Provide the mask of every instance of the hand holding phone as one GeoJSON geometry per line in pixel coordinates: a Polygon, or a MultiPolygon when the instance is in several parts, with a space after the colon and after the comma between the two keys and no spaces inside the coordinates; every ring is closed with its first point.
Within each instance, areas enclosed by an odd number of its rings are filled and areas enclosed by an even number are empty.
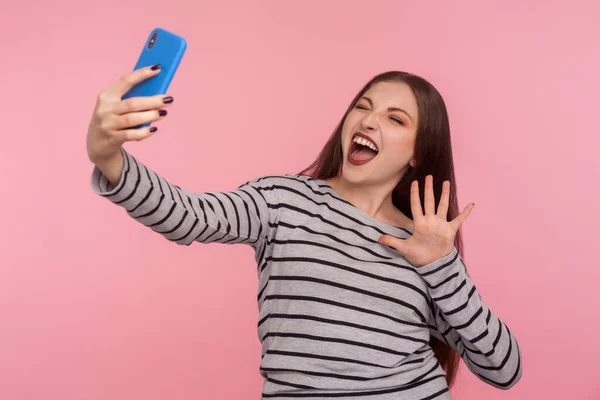
{"type": "MultiPolygon", "coordinates": [[[[156,65],[161,65],[161,69],[159,74],[137,84],[131,88],[128,92],[123,95],[122,100],[137,97],[153,96],[161,94],[165,94],[177,70],[187,48],[187,43],[184,38],[161,28],[156,28],[150,33],[133,71],[149,66],[156,65]]],[[[146,127],[150,124],[143,124],[134,128],[146,127]]]]}
{"type": "Polygon", "coordinates": [[[120,149],[123,143],[129,141],[139,141],[151,136],[156,132],[157,128],[148,126],[150,123],[164,118],[166,114],[166,109],[173,101],[172,97],[161,95],[137,97],[121,100],[122,96],[135,85],[158,75],[161,68],[144,67],[124,75],[103,92],[98,95],[96,105],[88,129],[86,145],[89,160],[97,166],[103,166],[114,171],[122,162],[120,149]],[[135,126],[144,126],[139,129],[135,126]]]}
{"type": "Polygon", "coordinates": [[[140,141],[153,135],[157,128],[150,127],[150,123],[165,118],[166,108],[173,102],[172,97],[164,95],[173,77],[185,50],[185,42],[160,29],[152,32],[133,71],[123,76],[98,96],[93,115],[88,128],[86,146],[89,160],[100,168],[112,183],[118,182],[123,164],[122,154],[120,150],[123,143],[129,141],[140,141]],[[153,49],[159,49],[155,53],[149,54],[153,49]],[[164,37],[164,44],[158,39],[164,37]]]}

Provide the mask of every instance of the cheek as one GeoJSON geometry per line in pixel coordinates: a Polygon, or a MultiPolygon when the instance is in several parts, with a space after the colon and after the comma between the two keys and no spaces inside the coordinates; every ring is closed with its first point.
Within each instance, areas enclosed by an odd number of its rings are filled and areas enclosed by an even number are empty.
{"type": "Polygon", "coordinates": [[[352,130],[355,128],[360,121],[362,117],[362,114],[361,114],[355,110],[352,110],[347,116],[345,120],[343,125],[343,129],[352,130]]]}
{"type": "Polygon", "coordinates": [[[342,126],[342,137],[341,139],[344,146],[344,150],[345,152],[347,146],[345,145],[347,144],[357,122],[358,122],[356,117],[353,117],[352,113],[350,113],[345,120],[342,126]]]}
{"type": "Polygon", "coordinates": [[[414,138],[407,136],[400,136],[398,137],[388,138],[385,143],[384,146],[386,157],[389,161],[394,163],[403,164],[407,162],[412,158],[414,151],[414,138]]]}

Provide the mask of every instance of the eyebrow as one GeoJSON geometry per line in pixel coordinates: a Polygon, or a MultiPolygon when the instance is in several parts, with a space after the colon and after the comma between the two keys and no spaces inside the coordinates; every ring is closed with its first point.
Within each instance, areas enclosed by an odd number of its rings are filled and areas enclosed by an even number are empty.
{"type": "MultiPolygon", "coordinates": [[[[403,113],[407,115],[410,120],[412,121],[412,118],[409,113],[404,110],[404,109],[396,107],[390,107],[386,110],[391,111],[398,111],[403,113]]],[[[361,98],[365,99],[369,103],[371,107],[373,107],[373,103],[371,99],[370,98],[366,96],[362,96],[361,98]]]]}

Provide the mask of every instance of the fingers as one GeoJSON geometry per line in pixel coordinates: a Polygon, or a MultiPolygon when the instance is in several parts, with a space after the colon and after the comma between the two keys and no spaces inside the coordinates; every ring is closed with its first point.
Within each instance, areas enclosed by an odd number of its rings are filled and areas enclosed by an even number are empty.
{"type": "Polygon", "coordinates": [[[418,181],[416,180],[411,183],[411,209],[413,220],[423,216],[423,213],[420,200],[419,187],[418,181]]]}
{"type": "Polygon", "coordinates": [[[438,210],[437,215],[444,218],[445,221],[447,221],[447,218],[449,206],[450,182],[450,181],[444,181],[443,184],[442,189],[442,193],[439,205],[438,206],[438,210]]]}
{"type": "Polygon", "coordinates": [[[435,199],[433,187],[433,175],[427,175],[425,182],[424,201],[425,215],[435,215],[435,199]]]}
{"type": "Polygon", "coordinates": [[[120,130],[129,128],[148,123],[154,122],[163,119],[167,114],[166,110],[161,109],[159,110],[152,110],[137,112],[130,113],[122,115],[116,116],[113,123],[113,130],[120,130]]]}
{"type": "Polygon", "coordinates": [[[118,80],[110,87],[105,91],[112,95],[117,96],[120,98],[124,95],[135,85],[160,73],[160,66],[150,66],[146,67],[140,68],[124,75],[118,80]]]}
{"type": "Polygon", "coordinates": [[[173,98],[169,96],[159,95],[153,96],[143,96],[130,98],[120,101],[115,105],[113,110],[114,114],[119,115],[141,111],[156,110],[168,106],[173,102],[173,98]]]}
{"type": "Polygon", "coordinates": [[[468,217],[474,207],[474,203],[470,203],[450,224],[456,232],[462,225],[468,217]]]}
{"type": "Polygon", "coordinates": [[[117,133],[120,137],[121,142],[132,141],[139,141],[147,138],[155,134],[158,128],[154,127],[143,127],[145,128],[130,129],[122,130],[117,133]]]}

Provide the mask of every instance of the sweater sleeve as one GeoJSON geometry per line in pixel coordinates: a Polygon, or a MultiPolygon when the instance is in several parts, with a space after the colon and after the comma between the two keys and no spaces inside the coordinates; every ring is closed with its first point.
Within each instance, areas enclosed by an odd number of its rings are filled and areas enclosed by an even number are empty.
{"type": "Polygon", "coordinates": [[[486,383],[501,389],[507,389],[515,385],[520,379],[522,372],[522,359],[517,341],[506,325],[488,308],[468,275],[464,263],[455,247],[450,254],[432,263],[416,269],[427,284],[433,303],[432,311],[437,330],[431,332],[433,336],[445,342],[456,350],[470,370],[486,383]]]}
{"type": "Polygon", "coordinates": [[[224,192],[193,193],[168,182],[144,165],[125,150],[121,149],[124,159],[124,165],[119,182],[114,188],[97,167],[93,169],[91,182],[94,192],[124,209],[130,217],[171,241],[181,245],[189,245],[194,242],[231,244],[238,243],[247,244],[257,249],[273,234],[271,226],[276,226],[278,202],[273,186],[273,177],[264,176],[243,184],[235,190],[224,192]]]}

